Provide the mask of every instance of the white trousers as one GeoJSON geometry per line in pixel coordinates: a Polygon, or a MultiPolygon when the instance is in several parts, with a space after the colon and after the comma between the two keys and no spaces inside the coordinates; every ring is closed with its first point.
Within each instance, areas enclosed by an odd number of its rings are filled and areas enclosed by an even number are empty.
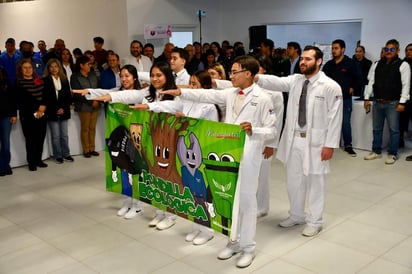
{"type": "Polygon", "coordinates": [[[290,218],[295,221],[301,222],[304,221],[311,226],[318,227],[322,226],[323,222],[323,215],[326,192],[326,174],[310,174],[306,177],[303,173],[303,162],[306,142],[305,138],[295,136],[293,142],[291,152],[286,166],[287,178],[287,187],[290,204],[290,218]],[[306,196],[308,196],[308,207],[310,211],[307,215],[305,212],[305,206],[306,196]]]}
{"type": "Polygon", "coordinates": [[[270,175],[270,170],[272,159],[272,157],[268,158],[269,159],[264,159],[262,154],[262,161],[259,174],[259,179],[257,193],[257,212],[260,213],[267,213],[269,212],[270,204],[270,187],[269,183],[270,175]]]}
{"type": "Polygon", "coordinates": [[[257,214],[257,193],[259,172],[262,160],[262,142],[256,141],[247,141],[245,143],[242,161],[240,165],[240,169],[239,171],[241,178],[237,183],[240,183],[239,190],[239,214],[237,226],[237,233],[238,247],[245,252],[254,252],[257,243],[254,240],[256,232],[257,214]]]}

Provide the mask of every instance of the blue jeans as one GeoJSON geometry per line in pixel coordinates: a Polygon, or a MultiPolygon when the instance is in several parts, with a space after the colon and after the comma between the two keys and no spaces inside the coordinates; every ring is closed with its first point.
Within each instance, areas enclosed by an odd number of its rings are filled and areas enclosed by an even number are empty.
{"type": "Polygon", "coordinates": [[[384,124],[386,118],[390,134],[390,142],[388,152],[388,154],[392,155],[397,156],[399,144],[399,138],[400,134],[399,129],[399,119],[400,113],[396,109],[399,101],[393,101],[387,104],[378,103],[374,100],[373,111],[373,138],[372,151],[380,155],[382,151],[382,143],[384,124]]]}
{"type": "Polygon", "coordinates": [[[344,144],[345,147],[352,147],[352,142],[351,123],[352,101],[352,98],[348,99],[344,99],[343,102],[343,113],[342,132],[344,144]]]}
{"type": "Polygon", "coordinates": [[[10,164],[11,157],[10,150],[10,137],[12,125],[10,122],[10,117],[2,117],[4,118],[0,118],[0,171],[7,171],[11,169],[10,164]]]}
{"type": "Polygon", "coordinates": [[[58,121],[50,121],[48,122],[51,133],[51,137],[53,153],[53,156],[55,159],[70,156],[70,153],[68,141],[68,120],[62,120],[58,121]]]}

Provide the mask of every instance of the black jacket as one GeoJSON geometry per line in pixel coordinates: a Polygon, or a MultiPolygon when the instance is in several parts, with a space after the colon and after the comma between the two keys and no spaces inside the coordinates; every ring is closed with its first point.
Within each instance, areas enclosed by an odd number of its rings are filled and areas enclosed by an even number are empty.
{"type": "Polygon", "coordinates": [[[72,97],[69,82],[62,80],[61,83],[61,89],[58,93],[58,97],[57,97],[53,81],[52,76],[44,77],[44,101],[47,107],[46,110],[47,120],[52,121],[65,120],[70,119],[71,116],[70,107],[72,103],[72,97]],[[61,108],[64,109],[64,113],[61,115],[57,115],[57,110],[61,108]]]}

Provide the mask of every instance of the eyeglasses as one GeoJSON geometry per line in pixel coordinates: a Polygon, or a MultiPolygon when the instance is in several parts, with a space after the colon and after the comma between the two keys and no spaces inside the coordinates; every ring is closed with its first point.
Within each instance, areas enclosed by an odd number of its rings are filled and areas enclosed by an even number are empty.
{"type": "Polygon", "coordinates": [[[242,69],[244,70],[234,71],[230,71],[229,75],[230,74],[231,75],[235,75],[239,73],[247,71],[246,69],[242,69]]]}
{"type": "Polygon", "coordinates": [[[394,53],[396,50],[396,48],[391,48],[385,47],[384,49],[385,53],[392,52],[390,53],[394,53]]]}

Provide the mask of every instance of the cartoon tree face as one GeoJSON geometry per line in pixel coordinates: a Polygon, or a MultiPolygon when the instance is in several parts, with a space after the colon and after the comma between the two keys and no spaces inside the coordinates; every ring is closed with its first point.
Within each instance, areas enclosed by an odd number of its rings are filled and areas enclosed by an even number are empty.
{"type": "Polygon", "coordinates": [[[176,149],[179,132],[187,129],[189,122],[185,117],[175,117],[170,114],[162,113],[159,114],[151,113],[151,122],[150,126],[153,143],[153,150],[154,162],[149,168],[151,173],[165,180],[177,182],[181,185],[181,179],[176,166],[176,149]]]}

